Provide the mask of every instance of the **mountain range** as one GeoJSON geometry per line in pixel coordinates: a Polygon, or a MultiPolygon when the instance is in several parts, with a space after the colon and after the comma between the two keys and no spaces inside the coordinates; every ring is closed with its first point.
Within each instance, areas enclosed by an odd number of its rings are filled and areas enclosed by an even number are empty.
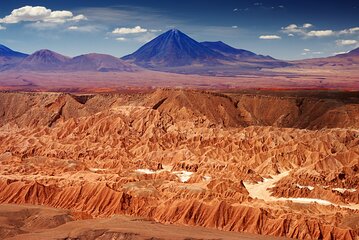
{"type": "MultiPolygon", "coordinates": [[[[131,72],[139,70],[139,67],[133,65],[111,55],[99,54],[94,53],[82,55],[72,58],[60,54],[49,50],[43,49],[36,52],[30,55],[23,54],[21,55],[9,55],[8,60],[9,64],[4,64],[0,69],[4,70],[27,71],[84,71],[113,72],[117,72],[122,71],[131,72]]],[[[0,52],[0,56],[2,56],[2,52],[0,52]]]]}
{"type": "Polygon", "coordinates": [[[317,58],[301,60],[292,62],[296,68],[301,68],[303,67],[308,68],[318,67],[323,68],[339,68],[343,69],[350,68],[356,68],[356,70],[359,63],[359,48],[357,48],[347,53],[339,54],[337,55],[324,58],[317,58]]]}
{"type": "Polygon", "coordinates": [[[127,60],[140,66],[152,68],[163,67],[175,67],[195,64],[208,65],[216,65],[221,63],[221,61],[227,59],[224,55],[207,47],[191,38],[180,31],[176,29],[173,29],[168,31],[149,42],[133,53],[122,58],[123,60],[127,60]]]}
{"type": "Polygon", "coordinates": [[[335,66],[359,64],[359,48],[352,51],[346,54],[342,54],[331,57],[288,62],[257,54],[247,50],[234,48],[220,41],[214,42],[198,42],[177,29],[171,29],[145,44],[132,54],[125,56],[121,59],[110,55],[92,53],[70,58],[49,50],[40,50],[30,55],[23,53],[14,51],[0,44],[0,71],[67,71],[124,72],[132,72],[141,70],[142,68],[159,71],[182,73],[209,75],[232,75],[265,69],[292,66],[335,66]]]}
{"type": "Polygon", "coordinates": [[[198,42],[175,28],[164,33],[146,44],[133,53],[122,58],[122,59],[143,67],[161,71],[179,72],[186,73],[197,73],[202,70],[209,71],[226,69],[229,67],[243,70],[280,67],[287,66],[291,64],[278,60],[268,56],[262,56],[246,50],[234,48],[222,42],[198,42]]]}

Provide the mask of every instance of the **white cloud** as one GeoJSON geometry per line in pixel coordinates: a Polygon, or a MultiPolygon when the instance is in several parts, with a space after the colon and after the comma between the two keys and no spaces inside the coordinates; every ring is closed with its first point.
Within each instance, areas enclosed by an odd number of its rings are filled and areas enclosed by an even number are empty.
{"type": "Polygon", "coordinates": [[[63,23],[73,18],[73,16],[72,12],[68,11],[52,11],[54,12],[50,12],[50,15],[43,18],[42,20],[45,22],[62,23],[63,23]]]}
{"type": "Polygon", "coordinates": [[[235,8],[234,7],[233,12],[239,12],[248,11],[251,9],[247,8],[235,8]]]}
{"type": "Polygon", "coordinates": [[[127,39],[123,37],[120,37],[115,39],[118,41],[126,41],[127,39]]]}
{"type": "Polygon", "coordinates": [[[358,44],[358,41],[356,40],[337,40],[336,43],[338,46],[345,46],[358,44]]]}
{"type": "Polygon", "coordinates": [[[162,30],[160,29],[151,29],[148,31],[154,33],[158,32],[162,32],[162,30]]]}
{"type": "Polygon", "coordinates": [[[88,32],[86,33],[92,32],[96,32],[107,29],[103,26],[99,25],[83,25],[79,26],[74,25],[67,27],[67,29],[65,30],[76,32],[88,32]]]}
{"type": "Polygon", "coordinates": [[[313,24],[309,23],[304,23],[302,27],[303,28],[309,28],[313,27],[313,24]]]}
{"type": "Polygon", "coordinates": [[[281,32],[289,34],[287,35],[289,36],[293,36],[298,35],[304,37],[318,37],[337,36],[343,34],[352,34],[359,33],[359,27],[355,27],[339,31],[329,30],[315,30],[309,31],[309,28],[313,28],[313,24],[309,23],[306,23],[301,26],[299,26],[295,24],[291,24],[285,27],[281,27],[281,32]]]}
{"type": "Polygon", "coordinates": [[[359,33],[359,27],[352,27],[354,28],[345,29],[339,32],[341,34],[352,34],[359,33]]]}
{"type": "Polygon", "coordinates": [[[51,10],[44,7],[38,6],[34,7],[30,6],[25,6],[23,7],[18,9],[14,9],[11,13],[11,14],[1,19],[0,20],[1,23],[13,24],[16,23],[23,21],[39,21],[51,15],[51,10]]]}
{"type": "Polygon", "coordinates": [[[143,33],[148,32],[148,30],[143,28],[139,26],[137,26],[133,28],[127,28],[121,27],[123,28],[117,28],[112,31],[113,34],[130,34],[143,33]]]}
{"type": "Polygon", "coordinates": [[[259,39],[268,40],[276,40],[281,39],[281,37],[277,35],[263,35],[259,37],[259,39]]]}
{"type": "Polygon", "coordinates": [[[295,24],[291,24],[287,26],[282,28],[282,29],[289,30],[293,30],[298,28],[299,27],[295,24]]]}
{"type": "MultiPolygon", "coordinates": [[[[25,6],[20,8],[12,10],[11,14],[0,19],[0,23],[10,24],[14,24],[22,22],[48,23],[57,24],[61,24],[66,22],[77,21],[75,22],[88,19],[83,15],[78,15],[74,16],[72,12],[64,10],[60,11],[53,11],[42,6],[25,6]]],[[[54,25],[49,24],[52,26],[54,25]]]]}
{"type": "Polygon", "coordinates": [[[239,27],[235,25],[231,27],[234,29],[237,29],[239,27]]]}
{"type": "Polygon", "coordinates": [[[83,20],[87,20],[87,17],[82,14],[74,16],[72,19],[69,20],[72,21],[78,22],[83,20]]]}
{"type": "Polygon", "coordinates": [[[303,28],[309,28],[313,27],[313,25],[309,23],[305,23],[304,25],[303,23],[303,28]]]}
{"type": "Polygon", "coordinates": [[[311,37],[325,37],[334,35],[336,33],[332,30],[317,30],[315,31],[311,31],[306,34],[306,36],[311,37]]]}
{"type": "Polygon", "coordinates": [[[303,29],[302,29],[295,24],[291,24],[285,27],[282,27],[282,32],[290,34],[298,33],[302,33],[304,32],[303,29]]]}
{"type": "Polygon", "coordinates": [[[6,30],[6,27],[5,27],[1,25],[0,26],[0,30],[6,30]]]}
{"type": "Polygon", "coordinates": [[[78,30],[78,26],[71,26],[66,29],[70,30],[78,30]]]}
{"type": "Polygon", "coordinates": [[[313,27],[313,24],[309,23],[306,23],[301,26],[299,26],[296,24],[291,24],[285,27],[283,27],[282,26],[281,31],[288,34],[288,36],[300,35],[304,36],[306,35],[308,30],[306,29],[313,27]]]}
{"type": "Polygon", "coordinates": [[[312,51],[311,49],[305,48],[301,54],[301,55],[305,56],[306,55],[318,55],[323,54],[323,52],[317,51],[312,51]]]}

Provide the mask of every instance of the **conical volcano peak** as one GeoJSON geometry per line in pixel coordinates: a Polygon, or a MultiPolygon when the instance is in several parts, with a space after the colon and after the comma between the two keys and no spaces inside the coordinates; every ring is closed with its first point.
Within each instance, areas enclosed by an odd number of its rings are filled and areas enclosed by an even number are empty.
{"type": "Polygon", "coordinates": [[[39,50],[33,53],[32,55],[43,56],[54,56],[59,55],[59,54],[55,52],[48,49],[43,49],[39,50]]]}
{"type": "Polygon", "coordinates": [[[204,46],[179,30],[174,28],[167,31],[143,46],[134,53],[123,58],[125,60],[129,60],[141,66],[148,67],[170,67],[183,66],[195,64],[218,64],[218,60],[226,58],[223,55],[204,46]]]}
{"type": "Polygon", "coordinates": [[[176,33],[180,32],[178,29],[174,28],[170,30],[171,32],[176,33]]]}
{"type": "Polygon", "coordinates": [[[158,37],[163,37],[163,39],[173,39],[175,41],[188,41],[190,39],[194,41],[193,39],[188,36],[184,33],[177,29],[174,28],[167,31],[158,37]]]}
{"type": "Polygon", "coordinates": [[[70,58],[62,55],[60,54],[47,49],[43,49],[35,52],[22,60],[21,63],[15,68],[19,69],[24,70],[22,69],[31,70],[40,70],[38,71],[47,70],[51,70],[60,69],[70,58]]]}
{"type": "Polygon", "coordinates": [[[168,33],[177,34],[181,34],[186,35],[178,29],[177,28],[173,28],[167,31],[168,33]]]}
{"type": "Polygon", "coordinates": [[[54,63],[65,62],[71,58],[69,58],[60,54],[47,49],[42,49],[40,50],[39,50],[34,53],[26,58],[25,60],[36,61],[50,63],[54,63]]]}

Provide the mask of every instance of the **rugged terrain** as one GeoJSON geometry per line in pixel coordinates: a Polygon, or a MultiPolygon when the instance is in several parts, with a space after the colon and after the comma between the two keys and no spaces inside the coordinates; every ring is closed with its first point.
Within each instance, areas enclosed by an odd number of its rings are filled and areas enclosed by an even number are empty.
{"type": "MultiPolygon", "coordinates": [[[[201,226],[209,229],[303,239],[359,239],[359,100],[357,92],[214,92],[159,89],[134,93],[102,94],[28,93],[0,93],[0,203],[5,204],[31,204],[70,210],[71,214],[65,214],[46,222],[51,225],[42,227],[56,232],[58,227],[68,221],[92,218],[100,219],[97,227],[111,232],[114,222],[108,222],[112,227],[101,225],[108,218],[115,215],[125,215],[148,219],[155,222],[180,226],[201,226]]],[[[8,226],[0,231],[0,238],[30,236],[38,240],[32,232],[41,227],[26,226],[32,222],[45,224],[41,214],[28,213],[25,217],[21,217],[16,229],[2,216],[0,223],[8,226]]],[[[117,238],[122,240],[122,235],[100,235],[99,239],[117,238]]],[[[218,239],[231,239],[229,235],[217,233],[218,239]]],[[[185,236],[181,237],[209,238],[203,235],[185,236]]],[[[157,234],[148,237],[167,238],[157,234]]],[[[125,239],[141,239],[133,235],[125,239]]]]}
{"type": "Polygon", "coordinates": [[[209,240],[218,239],[239,240],[252,240],[257,239],[262,240],[278,240],[283,238],[264,236],[259,236],[255,234],[232,232],[224,232],[219,230],[201,227],[185,226],[179,225],[161,224],[147,218],[116,215],[109,218],[93,218],[88,215],[84,216],[70,210],[58,209],[41,206],[6,204],[0,205],[0,218],[1,216],[0,227],[1,237],[11,240],[21,239],[32,240],[66,240],[91,239],[111,240],[120,239],[147,240],[151,239],[192,240],[204,239],[209,240]]]}

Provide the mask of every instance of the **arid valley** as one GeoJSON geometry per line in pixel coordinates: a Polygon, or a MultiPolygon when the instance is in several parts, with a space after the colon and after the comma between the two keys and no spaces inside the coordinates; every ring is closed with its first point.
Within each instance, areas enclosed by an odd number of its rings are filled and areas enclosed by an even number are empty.
{"type": "MultiPolygon", "coordinates": [[[[311,95],[306,92],[229,92],[225,93],[188,90],[159,89],[144,93],[92,94],[42,93],[1,93],[0,162],[0,203],[25,205],[30,204],[56,208],[65,210],[42,210],[42,207],[18,208],[7,207],[2,211],[1,238],[18,239],[70,239],[137,239],[164,238],[160,230],[145,234],[136,227],[117,229],[111,220],[103,220],[115,215],[134,216],[172,226],[200,226],[209,229],[303,239],[354,239],[358,238],[359,200],[358,180],[359,102],[357,92],[324,92],[311,95]],[[91,218],[100,220],[95,228],[87,229],[91,218]],[[72,226],[78,222],[80,231],[72,231],[72,226]],[[10,217],[3,214],[9,211],[18,212],[10,217]]],[[[246,235],[228,235],[224,232],[216,237],[192,235],[193,229],[170,239],[246,239],[246,235]]]]}

